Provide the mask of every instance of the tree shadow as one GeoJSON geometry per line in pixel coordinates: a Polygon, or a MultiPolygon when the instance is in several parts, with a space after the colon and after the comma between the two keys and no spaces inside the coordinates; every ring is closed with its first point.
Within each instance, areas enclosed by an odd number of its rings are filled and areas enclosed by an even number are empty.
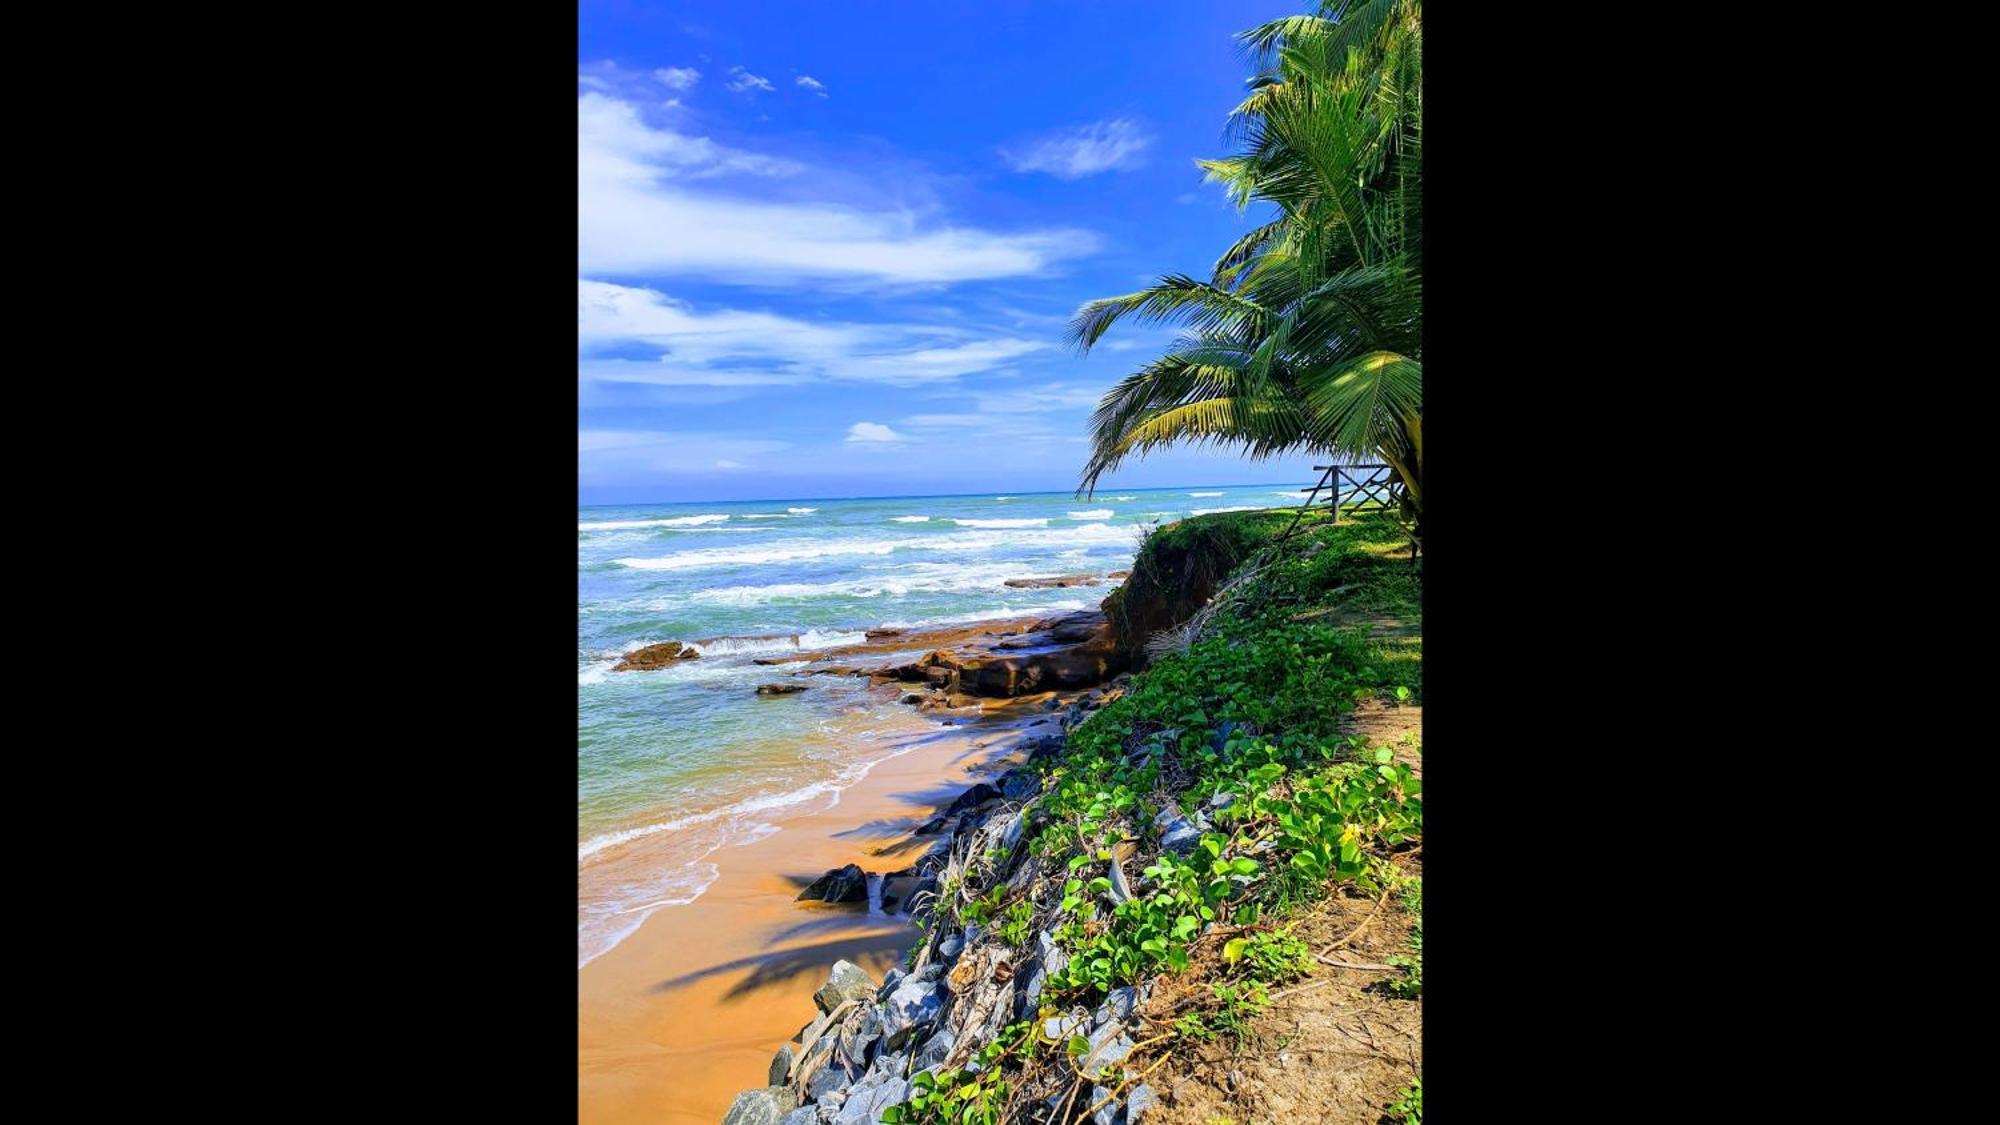
{"type": "Polygon", "coordinates": [[[857,964],[878,980],[892,967],[899,964],[910,941],[909,927],[900,925],[874,934],[835,938],[802,947],[747,956],[663,980],[649,987],[655,993],[669,992],[706,979],[749,970],[743,979],[731,986],[721,997],[724,1003],[746,1000],[765,990],[787,985],[803,977],[825,974],[835,960],[844,959],[857,964]]]}

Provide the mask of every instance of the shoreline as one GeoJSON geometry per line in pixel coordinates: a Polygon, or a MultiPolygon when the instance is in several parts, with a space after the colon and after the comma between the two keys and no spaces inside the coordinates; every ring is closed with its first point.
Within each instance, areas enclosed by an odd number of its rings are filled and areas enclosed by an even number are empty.
{"type": "MultiPolygon", "coordinates": [[[[870,681],[886,705],[896,752],[877,761],[826,808],[791,815],[764,837],[724,846],[707,857],[718,873],[693,903],[659,908],[623,939],[579,969],[579,1120],[590,1123],[665,1122],[713,1125],[741,1090],[762,1084],[773,1054],[797,1033],[813,1009],[811,998],[836,960],[847,959],[879,977],[900,962],[920,933],[906,914],[871,915],[865,906],[832,906],[794,901],[807,882],[850,863],[879,874],[914,864],[930,841],[912,834],[967,789],[1026,758],[1017,744],[1062,729],[1062,717],[1084,691],[1045,692],[1004,699],[934,692],[923,710],[893,703],[913,685],[877,674],[870,681]]],[[[984,621],[955,628],[899,631],[867,643],[811,652],[810,662],[880,656],[1019,635],[1036,617],[984,621]]],[[[833,671],[803,667],[770,670],[808,676],[833,671]]]]}

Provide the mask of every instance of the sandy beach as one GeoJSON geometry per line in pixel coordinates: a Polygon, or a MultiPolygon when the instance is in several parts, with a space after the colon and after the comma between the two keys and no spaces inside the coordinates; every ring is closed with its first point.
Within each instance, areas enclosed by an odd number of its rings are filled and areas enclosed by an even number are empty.
{"type": "MultiPolygon", "coordinates": [[[[579,1120],[590,1125],[621,1125],[628,1122],[716,1125],[738,1092],[764,1084],[772,1055],[816,1014],[811,997],[837,958],[856,962],[877,978],[898,963],[917,932],[906,916],[869,916],[862,907],[810,905],[794,901],[801,887],[827,870],[853,862],[878,873],[914,863],[929,841],[911,842],[910,832],[970,785],[1020,757],[1009,750],[1032,725],[1057,730],[1045,695],[1016,700],[948,726],[912,710],[895,721],[883,749],[909,751],[878,764],[830,809],[794,816],[767,838],[713,853],[720,874],[695,903],[661,909],[615,948],[579,970],[579,1120]]],[[[896,684],[880,688],[893,699],[896,684]]]]}

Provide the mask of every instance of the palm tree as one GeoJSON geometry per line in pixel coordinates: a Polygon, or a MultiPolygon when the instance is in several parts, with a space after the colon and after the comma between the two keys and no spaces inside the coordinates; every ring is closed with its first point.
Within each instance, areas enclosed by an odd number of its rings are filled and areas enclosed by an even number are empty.
{"type": "Polygon", "coordinates": [[[1239,36],[1261,68],[1249,96],[1231,116],[1231,130],[1244,146],[1238,156],[1198,163],[1245,210],[1253,201],[1275,205],[1278,216],[1243,236],[1219,258],[1208,282],[1174,274],[1139,292],[1086,303],[1071,322],[1071,341],[1086,351],[1123,317],[1180,324],[1185,330],[1168,353],[1119,382],[1101,401],[1091,421],[1093,450],[1079,489],[1091,493],[1101,475],[1133,454],[1181,442],[1241,447],[1253,459],[1306,450],[1348,460],[1378,457],[1395,469],[1421,536],[1422,489],[1421,92],[1421,0],[1334,0],[1314,16],[1287,17],[1239,36]]]}

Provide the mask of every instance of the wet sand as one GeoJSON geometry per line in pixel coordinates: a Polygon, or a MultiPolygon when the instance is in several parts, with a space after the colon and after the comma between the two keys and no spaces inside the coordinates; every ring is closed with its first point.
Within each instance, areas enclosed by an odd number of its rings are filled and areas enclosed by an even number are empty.
{"type": "Polygon", "coordinates": [[[793,901],[806,882],[848,862],[881,873],[913,864],[932,840],[909,834],[969,785],[1020,756],[1010,750],[1031,724],[1058,730],[1044,696],[1025,699],[947,727],[912,710],[888,737],[893,746],[911,751],[877,765],[830,809],[779,822],[782,831],[750,844],[726,847],[710,855],[720,874],[695,903],[660,909],[625,941],[579,970],[579,1120],[588,1124],[717,1125],[737,1092],[765,1084],[771,1056],[817,1014],[811,999],[836,959],[855,961],[878,979],[900,961],[917,931],[906,916],[869,916],[862,906],[809,905],[793,901]]]}

